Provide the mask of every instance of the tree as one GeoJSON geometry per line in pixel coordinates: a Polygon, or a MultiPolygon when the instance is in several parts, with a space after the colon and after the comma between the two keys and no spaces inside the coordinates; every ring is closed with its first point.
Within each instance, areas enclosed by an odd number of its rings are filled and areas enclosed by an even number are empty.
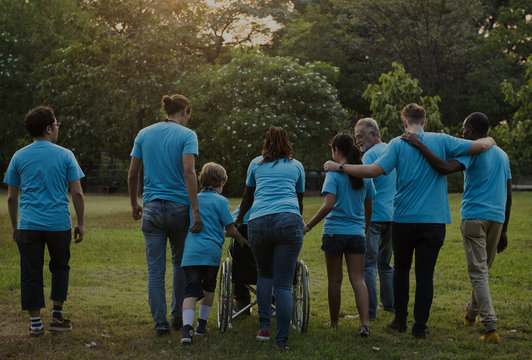
{"type": "Polygon", "coordinates": [[[200,149],[199,165],[209,161],[218,162],[227,169],[229,177],[225,190],[232,195],[240,195],[244,187],[246,170],[251,159],[261,154],[262,147],[266,133],[271,125],[282,126],[289,134],[295,153],[295,157],[302,162],[306,169],[320,169],[324,161],[329,157],[328,144],[332,137],[346,120],[346,113],[338,101],[337,92],[332,84],[338,78],[338,69],[322,63],[308,63],[302,66],[292,59],[244,52],[238,55],[229,63],[224,65],[208,66],[185,74],[176,84],[176,88],[187,89],[187,93],[192,103],[193,113],[189,124],[198,134],[200,149]]]}
{"type": "Polygon", "coordinates": [[[370,102],[371,115],[378,123],[383,140],[387,142],[392,138],[398,136],[404,132],[404,128],[401,119],[401,114],[403,107],[410,103],[414,102],[424,107],[427,113],[427,130],[437,132],[444,131],[441,121],[441,116],[438,108],[439,96],[432,97],[426,96],[422,96],[423,90],[419,87],[419,83],[417,79],[413,79],[410,74],[406,73],[403,66],[397,63],[392,63],[393,70],[387,73],[383,74],[379,77],[379,84],[369,85],[364,94],[364,98],[370,102]]]}

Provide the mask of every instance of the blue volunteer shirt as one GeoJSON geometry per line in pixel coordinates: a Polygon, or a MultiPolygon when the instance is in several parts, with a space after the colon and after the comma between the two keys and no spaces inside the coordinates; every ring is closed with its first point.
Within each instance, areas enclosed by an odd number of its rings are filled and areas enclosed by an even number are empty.
{"type": "Polygon", "coordinates": [[[303,193],[305,188],[305,178],[304,169],[301,163],[294,159],[290,160],[280,159],[277,163],[273,162],[267,162],[259,165],[259,162],[264,158],[260,156],[251,161],[247,172],[246,185],[249,187],[256,187],[254,195],[254,201],[249,213],[249,219],[250,221],[256,218],[267,215],[285,212],[293,213],[301,216],[296,193],[303,193]]]}
{"type": "MultiPolygon", "coordinates": [[[[202,231],[198,233],[188,233],[185,243],[181,266],[195,266],[200,265],[215,266],[219,266],[223,245],[225,240],[224,227],[230,224],[234,223],[230,210],[229,201],[224,197],[215,191],[207,190],[202,190],[198,195],[198,202],[200,215],[203,225],[202,231]]],[[[190,214],[191,223],[192,225],[192,217],[190,214]]]]}
{"type": "Polygon", "coordinates": [[[198,157],[198,142],[195,132],[181,125],[171,122],[159,122],[141,130],[136,137],[132,151],[131,156],[142,160],[144,168],[144,182],[143,203],[147,203],[155,199],[169,200],[185,204],[190,204],[184,177],[182,158],[183,154],[192,154],[198,157]]]}
{"type": "Polygon", "coordinates": [[[12,158],[5,175],[4,182],[9,185],[20,188],[18,230],[64,231],[71,229],[71,218],[69,208],[69,201],[67,193],[69,183],[84,177],[83,173],[71,151],[48,141],[37,141],[17,151],[12,158]]]}
{"type": "Polygon", "coordinates": [[[511,179],[511,175],[509,161],[507,154],[497,146],[494,146],[483,153],[467,156],[458,157],[457,160],[465,166],[464,177],[464,190],[462,201],[461,216],[463,220],[468,219],[481,219],[504,223],[507,195],[507,180],[511,179]]]}
{"type": "MultiPolygon", "coordinates": [[[[373,183],[375,187],[376,193],[373,202],[373,209],[371,221],[374,222],[388,222],[392,221],[393,207],[393,201],[396,190],[395,176],[396,178],[395,170],[391,170],[389,174],[380,176],[373,179],[373,183]]],[[[363,164],[370,165],[374,163],[386,149],[387,145],[386,143],[376,143],[368,151],[364,153],[362,160],[363,164]]]]}
{"type": "MultiPolygon", "coordinates": [[[[394,198],[394,206],[393,221],[400,223],[451,223],[449,204],[448,200],[446,176],[440,174],[431,167],[418,150],[397,137],[391,140],[381,157],[374,162],[384,170],[387,175],[395,168],[396,172],[396,194],[394,198]]],[[[445,134],[420,131],[416,134],[420,136],[422,142],[432,151],[441,158],[445,160],[467,154],[471,146],[471,141],[457,138],[445,134]]]]}
{"type": "Polygon", "coordinates": [[[325,218],[323,229],[323,234],[358,235],[365,236],[364,202],[366,198],[373,198],[375,194],[375,189],[371,179],[364,179],[364,186],[356,190],[353,189],[348,175],[344,173],[332,172],[327,172],[322,189],[322,196],[328,193],[336,195],[335,203],[331,212],[325,218]]]}

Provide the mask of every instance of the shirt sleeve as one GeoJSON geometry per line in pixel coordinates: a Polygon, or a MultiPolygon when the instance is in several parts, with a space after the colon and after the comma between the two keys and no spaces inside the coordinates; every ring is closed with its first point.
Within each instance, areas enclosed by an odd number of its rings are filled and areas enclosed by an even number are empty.
{"type": "Polygon", "coordinates": [[[446,149],[447,159],[455,158],[462,155],[466,155],[470,150],[472,141],[458,138],[448,135],[442,134],[445,138],[446,149]]]}
{"type": "Polygon", "coordinates": [[[402,141],[397,138],[393,138],[390,142],[382,154],[374,163],[380,166],[383,170],[387,176],[395,167],[397,163],[398,141],[402,141]]]}
{"type": "Polygon", "coordinates": [[[190,131],[185,142],[183,150],[183,154],[194,154],[195,157],[198,157],[199,152],[198,149],[198,144],[197,135],[194,131],[190,131]]]}
{"type": "Polygon", "coordinates": [[[337,194],[337,186],[338,188],[337,178],[336,174],[332,172],[327,172],[326,175],[322,188],[322,193],[321,191],[322,196],[326,195],[328,193],[332,194],[336,196],[337,194]]]}
{"type": "Polygon", "coordinates": [[[136,137],[134,141],[133,149],[132,150],[130,156],[140,159],[142,159],[142,136],[140,132],[136,137]]]}
{"type": "Polygon", "coordinates": [[[454,160],[456,160],[463,164],[466,169],[468,169],[471,165],[473,162],[473,156],[475,155],[463,155],[465,156],[460,156],[455,158],[454,160]]]}
{"type": "Polygon", "coordinates": [[[299,193],[304,193],[305,189],[305,174],[303,166],[300,162],[297,162],[297,168],[299,172],[299,178],[296,184],[296,192],[299,193]]]}
{"type": "Polygon", "coordinates": [[[249,165],[248,168],[246,178],[246,186],[250,187],[254,187],[256,186],[255,171],[254,171],[257,166],[255,160],[252,160],[249,165]]]}
{"type": "Polygon", "coordinates": [[[67,155],[67,180],[69,183],[82,178],[85,176],[78,163],[72,151],[68,150],[67,155]]]}
{"type": "Polygon", "coordinates": [[[222,197],[222,201],[220,203],[220,218],[222,223],[224,227],[235,222],[232,215],[231,214],[229,201],[225,198],[222,197]]]}
{"type": "Polygon", "coordinates": [[[5,175],[4,182],[5,183],[12,186],[16,187],[20,187],[21,182],[20,175],[16,169],[16,157],[14,156],[11,160],[5,175]]]}

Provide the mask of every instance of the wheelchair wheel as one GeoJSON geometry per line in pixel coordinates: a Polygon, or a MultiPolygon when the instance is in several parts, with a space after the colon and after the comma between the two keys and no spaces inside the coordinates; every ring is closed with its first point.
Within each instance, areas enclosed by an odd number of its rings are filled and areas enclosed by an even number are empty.
{"type": "Polygon", "coordinates": [[[309,290],[310,282],[308,268],[304,263],[303,260],[299,260],[296,266],[295,280],[292,292],[293,307],[292,314],[292,326],[300,332],[302,333],[307,331],[310,312],[310,297],[309,290]]]}
{"type": "Polygon", "coordinates": [[[227,329],[230,322],[232,301],[231,286],[231,263],[229,257],[222,263],[219,283],[218,306],[218,326],[223,333],[227,329]]]}

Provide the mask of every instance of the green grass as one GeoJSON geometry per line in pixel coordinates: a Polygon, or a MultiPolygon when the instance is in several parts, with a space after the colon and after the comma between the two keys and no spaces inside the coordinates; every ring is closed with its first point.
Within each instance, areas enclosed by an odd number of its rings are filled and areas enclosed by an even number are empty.
{"type": "MultiPolygon", "coordinates": [[[[140,223],[131,219],[128,197],[87,194],[86,199],[86,237],[81,244],[72,244],[71,275],[68,300],[65,305],[65,313],[73,322],[74,332],[66,334],[45,334],[43,338],[31,339],[28,335],[28,315],[20,310],[20,282],[18,249],[11,239],[5,192],[0,194],[0,359],[131,359],[168,359],[181,358],[204,359],[252,359],[275,358],[304,359],[504,359],[529,359],[531,350],[532,294],[532,244],[530,237],[532,205],[532,193],[515,193],[509,231],[509,248],[497,257],[492,270],[490,286],[502,341],[500,345],[489,345],[478,343],[483,328],[465,328],[462,324],[462,317],[470,289],[459,231],[460,195],[450,194],[453,223],[448,226],[446,240],[439,257],[435,275],[435,296],[429,323],[429,337],[423,341],[415,341],[410,334],[391,333],[384,327],[392,314],[379,312],[371,327],[371,336],[367,339],[358,338],[359,321],[345,316],[356,314],[354,297],[345,274],[343,288],[340,328],[336,331],[323,327],[328,320],[327,282],[323,255],[320,250],[321,230],[320,225],[306,236],[300,257],[309,266],[311,281],[311,315],[308,333],[302,334],[292,331],[290,335],[290,353],[278,354],[271,343],[259,343],[254,340],[258,325],[256,311],[249,317],[235,321],[233,330],[221,334],[216,327],[216,304],[213,308],[208,326],[209,335],[184,348],[179,343],[180,333],[173,331],[169,337],[160,338],[155,335],[147,301],[147,277],[143,238],[140,229],[140,223]],[[92,341],[97,345],[87,347],[92,341]]],[[[305,203],[305,219],[309,219],[321,204],[322,198],[306,198],[305,203]]],[[[45,297],[50,295],[50,273],[45,265],[45,297]]],[[[51,303],[47,299],[47,309],[42,313],[45,324],[49,323],[51,303]]],[[[171,266],[168,260],[167,285],[170,281],[171,266]]],[[[239,200],[233,199],[231,203],[234,208],[239,200]]],[[[412,280],[411,293],[416,288],[412,280]]],[[[413,300],[411,295],[410,314],[413,300]]]]}

